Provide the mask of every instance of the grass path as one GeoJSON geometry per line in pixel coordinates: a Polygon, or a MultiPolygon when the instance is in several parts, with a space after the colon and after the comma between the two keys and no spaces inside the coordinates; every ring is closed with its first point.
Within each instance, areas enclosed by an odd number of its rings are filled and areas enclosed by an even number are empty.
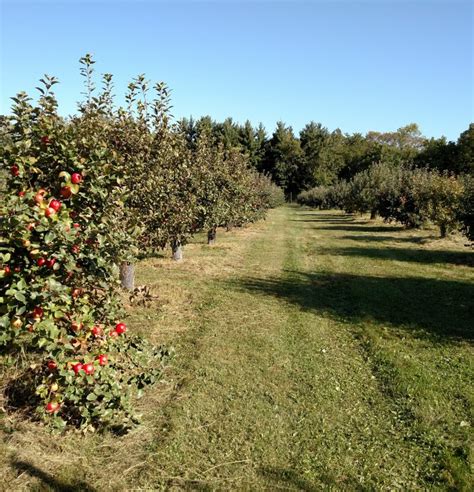
{"type": "Polygon", "coordinates": [[[345,269],[356,270],[368,267],[340,255],[318,255],[321,241],[327,247],[328,238],[307,218],[315,214],[288,208],[274,212],[270,223],[248,242],[232,272],[207,282],[203,294],[204,310],[182,349],[187,353],[192,346],[191,362],[186,356],[181,377],[186,380],[185,396],[167,409],[166,435],[157,438],[152,461],[147,461],[140,474],[143,485],[228,487],[257,488],[310,488],[324,485],[409,488],[453,478],[442,463],[444,448],[430,435],[423,432],[404,398],[395,396],[396,374],[390,382],[388,371],[396,371],[379,346],[374,357],[369,341],[370,333],[362,333],[362,328],[328,311],[340,304],[349,311],[358,308],[347,303],[357,301],[357,294],[347,295],[347,289],[322,291],[332,275],[345,269]],[[320,309],[321,301],[313,298],[326,295],[327,308],[320,309]]]}
{"type": "Polygon", "coordinates": [[[99,436],[59,438],[46,457],[44,451],[49,436],[40,435],[32,451],[22,448],[33,432],[30,427],[17,427],[2,450],[7,463],[23,463],[23,476],[11,465],[3,477],[19,487],[42,483],[45,488],[74,487],[78,490],[169,489],[217,490],[317,490],[326,486],[344,489],[404,489],[443,488],[472,489],[472,434],[474,398],[471,382],[474,378],[471,319],[473,293],[472,255],[460,246],[431,239],[428,233],[412,233],[336,213],[317,212],[288,207],[272,211],[268,220],[249,229],[220,235],[218,245],[211,248],[196,242],[188,246],[186,261],[178,265],[162,258],[145,260],[139,268],[139,283],[146,283],[161,296],[162,307],[133,308],[130,323],[156,340],[175,344],[177,356],[167,382],[143,398],[144,425],[125,437],[99,436]],[[25,462],[44,474],[37,480],[31,470],[25,472],[25,462]]]}

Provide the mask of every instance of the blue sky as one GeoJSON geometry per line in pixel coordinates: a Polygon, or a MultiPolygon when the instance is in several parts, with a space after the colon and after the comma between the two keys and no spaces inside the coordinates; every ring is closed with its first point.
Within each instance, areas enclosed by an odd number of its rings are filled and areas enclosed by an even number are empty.
{"type": "Polygon", "coordinates": [[[319,121],[331,129],[339,128],[344,132],[388,131],[416,121],[425,135],[456,139],[473,119],[473,5],[467,1],[300,1],[126,1],[43,1],[1,0],[0,113],[9,112],[10,97],[22,89],[34,95],[38,79],[45,73],[57,76],[61,83],[56,90],[62,114],[74,113],[82,88],[78,60],[86,51],[94,54],[98,74],[109,72],[114,74],[119,103],[130,79],[143,71],[151,80],[165,80],[173,91],[173,112],[176,117],[210,115],[219,121],[230,115],[239,122],[249,119],[255,124],[261,121],[270,133],[279,119],[284,121],[298,131],[310,120],[319,121]]]}

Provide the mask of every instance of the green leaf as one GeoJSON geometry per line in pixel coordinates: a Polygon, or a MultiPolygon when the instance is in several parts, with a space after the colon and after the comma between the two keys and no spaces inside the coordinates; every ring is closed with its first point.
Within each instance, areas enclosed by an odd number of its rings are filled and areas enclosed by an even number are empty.
{"type": "Polygon", "coordinates": [[[17,291],[14,296],[16,299],[24,304],[28,303],[23,293],[17,291]]]}

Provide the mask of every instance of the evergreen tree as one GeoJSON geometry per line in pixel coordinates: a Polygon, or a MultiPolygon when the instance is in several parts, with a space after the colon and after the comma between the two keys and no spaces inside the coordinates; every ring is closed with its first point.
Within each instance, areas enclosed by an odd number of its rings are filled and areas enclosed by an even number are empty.
{"type": "Polygon", "coordinates": [[[466,173],[472,173],[474,170],[474,123],[471,123],[468,129],[462,133],[459,138],[457,143],[459,164],[459,171],[466,173]]]}
{"type": "Polygon", "coordinates": [[[281,120],[277,125],[276,129],[267,145],[264,162],[263,170],[271,175],[275,182],[284,189],[287,195],[295,196],[301,188],[301,183],[300,168],[302,160],[302,153],[299,139],[296,138],[291,127],[287,127],[281,120]]]}

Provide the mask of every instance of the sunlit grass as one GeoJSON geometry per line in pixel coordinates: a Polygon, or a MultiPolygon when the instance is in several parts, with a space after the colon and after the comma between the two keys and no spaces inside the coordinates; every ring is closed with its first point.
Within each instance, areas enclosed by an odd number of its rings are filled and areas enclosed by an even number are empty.
{"type": "Polygon", "coordinates": [[[473,361],[472,303],[473,295],[472,253],[460,237],[439,241],[431,231],[412,231],[335,212],[317,212],[289,207],[273,211],[265,222],[227,233],[219,231],[218,244],[209,248],[202,235],[185,247],[185,261],[175,264],[166,256],[144,259],[137,268],[137,283],[148,285],[157,298],[146,307],[129,306],[129,325],[155,342],[173,344],[177,354],[164,382],[151,389],[137,404],[143,415],[143,424],[128,435],[52,436],[45,430],[9,414],[1,419],[0,477],[12,490],[51,489],[77,490],[174,489],[316,490],[325,487],[348,489],[472,489],[473,361]]]}

